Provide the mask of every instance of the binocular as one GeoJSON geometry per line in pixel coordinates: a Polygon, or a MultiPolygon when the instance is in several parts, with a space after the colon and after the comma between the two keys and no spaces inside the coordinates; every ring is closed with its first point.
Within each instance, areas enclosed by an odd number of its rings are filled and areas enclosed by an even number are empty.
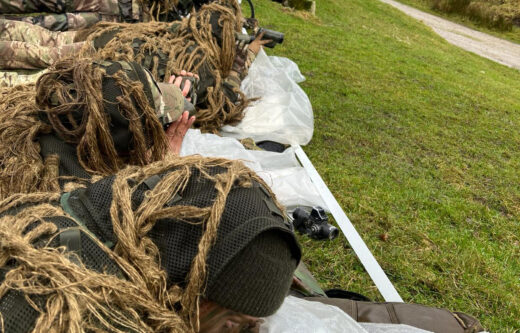
{"type": "Polygon", "coordinates": [[[310,213],[301,208],[297,208],[293,213],[293,227],[301,234],[306,234],[313,239],[321,240],[325,239],[334,240],[339,234],[339,230],[335,227],[328,223],[328,218],[323,208],[318,206],[312,208],[310,213]]]}

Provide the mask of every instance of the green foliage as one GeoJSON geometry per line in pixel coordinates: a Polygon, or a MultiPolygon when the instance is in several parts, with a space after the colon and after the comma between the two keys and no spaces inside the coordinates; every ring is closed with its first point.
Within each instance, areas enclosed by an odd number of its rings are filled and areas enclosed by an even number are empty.
{"type": "MultiPolygon", "coordinates": [[[[311,99],[315,113],[315,136],[305,150],[405,301],[463,311],[478,317],[489,330],[495,332],[513,332],[520,328],[520,166],[520,73],[450,45],[421,23],[376,0],[322,0],[317,3],[317,18],[307,17],[304,13],[290,11],[269,0],[257,0],[255,4],[260,25],[286,33],[285,43],[269,52],[294,59],[308,80],[301,85],[311,99]]],[[[382,299],[344,237],[331,242],[317,242],[302,238],[304,259],[324,288],[339,287],[363,293],[376,300],[382,299]]]]}
{"type": "Polygon", "coordinates": [[[288,0],[288,6],[297,10],[310,10],[312,6],[312,1],[308,0],[288,0]]]}
{"type": "Polygon", "coordinates": [[[438,9],[432,9],[432,0],[399,0],[399,2],[413,6],[427,12],[442,16],[450,20],[501,38],[507,39],[513,42],[520,43],[520,0],[472,0],[465,10],[461,12],[453,11],[442,11],[438,9]]]}
{"type": "Polygon", "coordinates": [[[520,25],[520,0],[429,0],[430,3],[433,9],[439,10],[448,13],[458,13],[466,16],[484,25],[502,30],[512,30],[513,24],[520,25]]]}
{"type": "Polygon", "coordinates": [[[464,12],[471,1],[469,0],[430,0],[433,8],[447,12],[464,12]]]}

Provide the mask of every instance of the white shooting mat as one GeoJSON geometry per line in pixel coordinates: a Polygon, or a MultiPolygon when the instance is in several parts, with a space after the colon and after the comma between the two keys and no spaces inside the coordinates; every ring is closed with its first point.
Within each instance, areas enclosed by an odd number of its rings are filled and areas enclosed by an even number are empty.
{"type": "Polygon", "coordinates": [[[262,49],[250,68],[248,76],[243,80],[241,88],[248,97],[261,97],[258,101],[246,109],[244,119],[235,126],[224,126],[219,136],[211,134],[202,134],[197,130],[189,130],[183,141],[181,156],[196,154],[208,157],[219,157],[242,160],[262,177],[271,188],[281,203],[290,210],[299,206],[320,206],[329,211],[306,172],[297,160],[293,149],[289,148],[283,153],[246,150],[236,139],[251,138],[256,141],[268,140],[286,144],[307,144],[313,136],[313,113],[311,104],[307,96],[297,83],[305,80],[297,65],[287,58],[268,57],[262,49]]]}
{"type": "Polygon", "coordinates": [[[241,160],[250,168],[257,172],[271,188],[276,195],[281,204],[290,209],[300,206],[321,206],[326,208],[324,201],[321,198],[319,193],[304,169],[297,161],[293,147],[289,148],[282,153],[251,150],[246,150],[242,144],[234,138],[222,137],[212,134],[203,134],[198,130],[190,129],[184,139],[181,151],[181,156],[197,154],[207,157],[219,157],[236,160],[241,160]]]}
{"type": "Polygon", "coordinates": [[[225,125],[221,130],[222,135],[239,139],[252,138],[256,142],[268,140],[285,144],[306,145],[312,138],[314,126],[314,118],[311,103],[305,92],[300,88],[295,80],[300,82],[305,79],[301,74],[296,64],[288,59],[277,57],[268,57],[262,49],[250,68],[248,76],[242,81],[241,88],[248,98],[256,98],[260,97],[260,101],[255,102],[245,110],[243,120],[235,126],[225,125]]]}

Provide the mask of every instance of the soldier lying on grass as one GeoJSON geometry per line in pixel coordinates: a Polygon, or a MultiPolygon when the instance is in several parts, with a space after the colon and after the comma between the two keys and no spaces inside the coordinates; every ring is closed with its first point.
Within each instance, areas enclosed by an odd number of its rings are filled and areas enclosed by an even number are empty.
{"type": "MultiPolygon", "coordinates": [[[[192,156],[181,158],[171,158],[144,166],[131,166],[85,187],[68,192],[17,194],[0,203],[0,311],[4,332],[79,332],[84,331],[123,332],[258,332],[259,318],[275,314],[289,291],[294,271],[301,257],[300,248],[280,206],[267,186],[255,173],[238,161],[192,156]]],[[[360,302],[347,299],[312,297],[305,299],[337,306],[357,321],[392,324],[405,324],[438,333],[470,333],[484,331],[477,320],[465,314],[413,304],[360,302]]]]}
{"type": "Polygon", "coordinates": [[[198,12],[183,21],[171,23],[156,22],[132,24],[100,23],[88,29],[76,32],[56,33],[22,22],[0,20],[0,51],[4,56],[0,58],[0,68],[4,70],[0,75],[0,86],[13,86],[19,83],[26,83],[36,80],[41,73],[34,73],[30,75],[17,73],[17,69],[30,70],[45,69],[63,57],[73,54],[92,58],[99,61],[107,60],[118,61],[135,61],[150,71],[157,82],[168,82],[171,75],[179,75],[183,69],[197,74],[200,78],[196,88],[197,126],[206,131],[216,131],[225,124],[234,124],[243,117],[243,110],[248,104],[248,100],[240,90],[241,82],[262,46],[270,40],[261,41],[262,35],[249,44],[239,44],[234,35],[241,31],[244,21],[237,0],[222,0],[202,7],[198,12]]]}

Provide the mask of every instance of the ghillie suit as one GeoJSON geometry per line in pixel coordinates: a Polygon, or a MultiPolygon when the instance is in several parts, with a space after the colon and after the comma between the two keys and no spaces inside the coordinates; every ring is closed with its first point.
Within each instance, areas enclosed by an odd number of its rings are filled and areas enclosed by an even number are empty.
{"type": "Polygon", "coordinates": [[[240,31],[243,21],[240,8],[236,0],[224,0],[203,6],[201,10],[182,22],[168,23],[155,22],[136,24],[124,24],[100,23],[87,31],[77,32],[76,41],[86,39],[87,43],[82,51],[82,55],[100,59],[135,61],[141,64],[151,72],[156,80],[160,82],[167,81],[170,76],[184,70],[196,73],[200,76],[200,82],[197,87],[198,102],[196,123],[202,130],[215,132],[225,124],[233,124],[242,119],[244,109],[248,104],[246,97],[239,89],[241,79],[248,73],[244,61],[236,62],[237,54],[235,43],[235,32],[240,31]],[[91,45],[95,48],[94,54],[91,45]]]}
{"type": "Polygon", "coordinates": [[[144,22],[151,21],[170,22],[180,20],[184,17],[186,17],[194,11],[198,11],[203,5],[215,1],[213,0],[141,0],[140,2],[145,18],[144,22]]]}
{"type": "Polygon", "coordinates": [[[154,89],[157,89],[149,73],[136,63],[114,62],[93,63],[89,60],[66,59],[56,64],[54,68],[40,78],[36,86],[30,85],[0,90],[0,198],[4,198],[13,193],[26,193],[59,189],[69,182],[82,183],[89,182],[92,176],[110,176],[128,165],[144,165],[160,160],[167,154],[168,146],[161,119],[164,108],[157,107],[154,89]]]}
{"type": "Polygon", "coordinates": [[[192,0],[140,0],[139,2],[143,11],[144,22],[153,21],[169,22],[174,21],[181,20],[184,13],[184,16],[189,13],[188,7],[192,0]]]}
{"type": "Polygon", "coordinates": [[[43,161],[40,152],[40,145],[35,141],[38,134],[43,135],[51,132],[51,126],[38,120],[38,109],[35,103],[35,84],[17,86],[13,88],[0,88],[0,189],[0,199],[4,199],[10,194],[19,192],[28,193],[40,191],[56,191],[60,189],[57,181],[58,175],[57,158],[51,156],[43,161]]]}
{"type": "Polygon", "coordinates": [[[275,312],[287,293],[293,272],[301,255],[295,236],[285,224],[279,205],[264,182],[241,162],[193,156],[158,162],[145,167],[129,167],[84,189],[79,189],[62,195],[44,193],[18,194],[0,203],[0,311],[5,332],[80,332],[93,331],[116,332],[194,332],[198,330],[198,315],[199,299],[203,297],[235,311],[255,316],[264,316],[275,312]],[[253,253],[257,260],[244,266],[237,265],[237,259],[260,237],[270,241],[264,251],[253,253]]]}

